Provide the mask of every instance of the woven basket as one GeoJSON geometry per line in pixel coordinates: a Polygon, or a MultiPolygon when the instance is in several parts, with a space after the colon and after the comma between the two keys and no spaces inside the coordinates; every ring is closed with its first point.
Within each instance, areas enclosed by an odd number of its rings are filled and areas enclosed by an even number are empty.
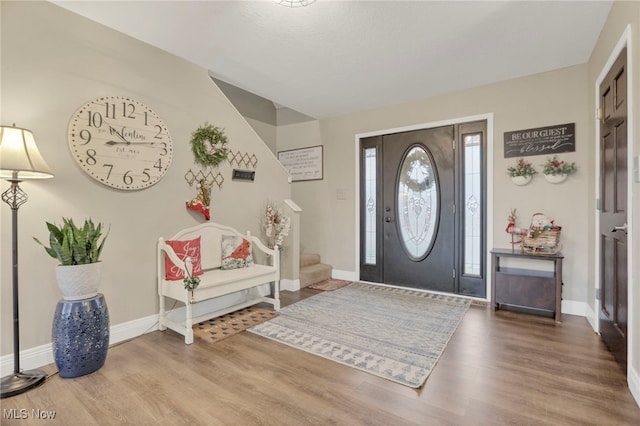
{"type": "MultiPolygon", "coordinates": [[[[550,229],[544,230],[537,230],[532,226],[530,229],[528,234],[522,236],[522,251],[526,253],[539,254],[554,254],[560,251],[561,247],[559,240],[560,239],[561,227],[554,226],[550,229]]],[[[533,214],[532,223],[535,219],[539,214],[533,214]]]]}
{"type": "Polygon", "coordinates": [[[550,230],[539,231],[536,237],[524,236],[522,238],[522,250],[527,253],[554,254],[561,250],[561,245],[559,241],[560,235],[560,229],[554,229],[550,230]]]}

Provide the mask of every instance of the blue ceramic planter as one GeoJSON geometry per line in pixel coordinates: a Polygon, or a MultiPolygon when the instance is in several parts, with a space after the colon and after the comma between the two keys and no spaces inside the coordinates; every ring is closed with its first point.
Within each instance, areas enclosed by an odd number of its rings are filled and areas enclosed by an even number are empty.
{"type": "Polygon", "coordinates": [[[91,373],[101,368],[104,364],[106,358],[109,342],[109,317],[106,302],[102,293],[92,298],[73,301],[63,300],[59,301],[55,312],[52,329],[53,352],[55,361],[60,377],[67,378],[77,377],[91,373]]]}

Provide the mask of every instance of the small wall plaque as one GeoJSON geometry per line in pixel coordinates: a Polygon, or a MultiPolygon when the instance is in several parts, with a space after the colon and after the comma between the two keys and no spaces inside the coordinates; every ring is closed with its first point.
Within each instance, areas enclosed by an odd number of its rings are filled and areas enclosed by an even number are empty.
{"type": "Polygon", "coordinates": [[[234,169],[233,168],[232,180],[238,180],[249,181],[253,182],[255,179],[255,171],[246,170],[234,169]]]}
{"type": "Polygon", "coordinates": [[[278,152],[278,158],[294,181],[323,180],[323,145],[310,147],[278,152]]]}

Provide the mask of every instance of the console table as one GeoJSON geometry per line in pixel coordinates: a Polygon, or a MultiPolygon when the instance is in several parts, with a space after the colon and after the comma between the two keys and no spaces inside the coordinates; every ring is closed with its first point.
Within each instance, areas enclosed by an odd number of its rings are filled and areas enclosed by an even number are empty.
{"type": "Polygon", "coordinates": [[[501,305],[507,305],[534,310],[540,310],[553,313],[556,321],[561,321],[562,281],[562,265],[564,256],[560,253],[550,254],[530,254],[508,249],[495,249],[491,250],[492,260],[492,310],[499,309],[501,305]],[[502,267],[500,262],[501,258],[529,259],[538,262],[553,262],[553,271],[502,267]]]}

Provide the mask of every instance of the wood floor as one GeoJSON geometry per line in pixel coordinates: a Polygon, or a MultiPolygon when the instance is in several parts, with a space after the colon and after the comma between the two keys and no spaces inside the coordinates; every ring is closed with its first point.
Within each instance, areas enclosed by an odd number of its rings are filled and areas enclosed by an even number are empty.
{"type": "MultiPolygon", "coordinates": [[[[75,379],[63,379],[55,374],[43,385],[22,395],[2,400],[2,425],[121,425],[415,425],[640,425],[640,412],[627,387],[625,376],[584,318],[565,315],[563,324],[556,324],[552,319],[505,311],[492,312],[485,306],[471,306],[422,390],[415,390],[245,332],[212,345],[197,342],[186,346],[182,337],[171,331],[153,332],[110,348],[105,366],[95,373],[75,379]],[[37,419],[38,413],[46,415],[54,411],[55,419],[37,419]]],[[[303,289],[299,292],[282,292],[284,305],[318,293],[303,289]]],[[[55,365],[44,369],[54,374],[55,365]]]]}

